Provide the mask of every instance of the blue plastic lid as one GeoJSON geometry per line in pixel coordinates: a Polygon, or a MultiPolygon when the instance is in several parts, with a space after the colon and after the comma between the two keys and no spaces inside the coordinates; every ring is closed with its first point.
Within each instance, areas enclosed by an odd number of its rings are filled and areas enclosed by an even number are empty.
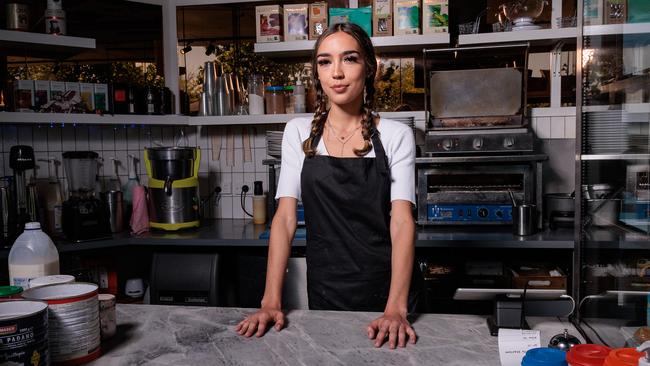
{"type": "Polygon", "coordinates": [[[564,351],[553,348],[544,347],[540,348],[534,348],[527,351],[522,361],[521,366],[567,366],[568,364],[566,360],[566,354],[564,351]]]}
{"type": "Polygon", "coordinates": [[[268,91],[283,91],[284,89],[284,87],[282,86],[267,86],[266,89],[268,91]]]}

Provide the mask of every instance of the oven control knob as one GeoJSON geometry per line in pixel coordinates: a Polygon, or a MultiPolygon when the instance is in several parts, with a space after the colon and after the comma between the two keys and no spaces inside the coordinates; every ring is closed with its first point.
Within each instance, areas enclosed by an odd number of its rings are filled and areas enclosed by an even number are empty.
{"type": "Polygon", "coordinates": [[[506,148],[513,148],[515,144],[515,138],[512,136],[506,136],[503,141],[503,146],[506,148]]]}
{"type": "Polygon", "coordinates": [[[442,145],[443,149],[448,151],[452,149],[453,145],[453,143],[451,139],[445,139],[442,141],[442,145]]]}
{"type": "Polygon", "coordinates": [[[482,138],[480,137],[478,137],[473,139],[473,147],[475,150],[479,150],[482,149],[484,143],[482,138]]]}
{"type": "Polygon", "coordinates": [[[488,210],[485,208],[480,208],[478,211],[478,216],[482,218],[486,218],[488,215],[488,210]]]}

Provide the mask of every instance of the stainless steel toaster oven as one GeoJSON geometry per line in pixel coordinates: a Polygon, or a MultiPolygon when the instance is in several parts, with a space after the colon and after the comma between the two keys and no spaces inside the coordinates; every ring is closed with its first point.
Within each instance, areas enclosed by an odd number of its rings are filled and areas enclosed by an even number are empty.
{"type": "Polygon", "coordinates": [[[508,195],[511,191],[518,203],[531,203],[537,205],[538,228],[541,228],[542,220],[541,209],[542,195],[542,161],[546,160],[546,155],[518,155],[514,156],[477,156],[416,158],[417,182],[417,199],[418,225],[512,225],[512,201],[508,195]]]}

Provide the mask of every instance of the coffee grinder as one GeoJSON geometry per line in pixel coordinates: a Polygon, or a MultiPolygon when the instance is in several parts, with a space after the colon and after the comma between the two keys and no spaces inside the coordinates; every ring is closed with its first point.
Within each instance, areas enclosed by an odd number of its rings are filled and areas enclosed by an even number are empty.
{"type": "Polygon", "coordinates": [[[63,152],[63,162],[68,184],[68,199],[63,202],[62,225],[63,232],[68,240],[78,242],[108,238],[111,238],[109,215],[106,205],[96,197],[95,186],[95,180],[97,173],[98,153],[90,151],[63,152]]]}
{"type": "Polygon", "coordinates": [[[22,233],[24,226],[27,222],[35,222],[39,220],[35,184],[27,184],[26,171],[35,169],[35,159],[33,147],[24,145],[11,146],[9,159],[10,167],[14,172],[13,193],[15,201],[15,206],[13,210],[16,218],[17,234],[22,233]]]}

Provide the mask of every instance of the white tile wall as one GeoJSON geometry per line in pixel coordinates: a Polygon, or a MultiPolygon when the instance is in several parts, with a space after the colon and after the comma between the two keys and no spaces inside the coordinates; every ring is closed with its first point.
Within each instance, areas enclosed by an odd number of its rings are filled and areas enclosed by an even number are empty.
{"type": "Polygon", "coordinates": [[[538,139],[574,139],[576,135],[576,117],[574,116],[547,116],[531,117],[531,126],[538,139]]]}
{"type": "MultiPolygon", "coordinates": [[[[36,158],[44,160],[53,157],[61,162],[62,152],[91,150],[97,152],[103,160],[100,172],[102,182],[106,183],[112,174],[112,167],[109,158],[114,156],[118,161],[118,176],[123,185],[128,178],[127,155],[132,154],[137,157],[136,171],[142,184],[147,184],[147,175],[143,160],[143,148],[155,145],[156,141],[166,146],[174,145],[180,137],[181,127],[163,126],[109,126],[61,124],[47,124],[17,125],[5,124],[0,127],[0,176],[13,175],[9,165],[9,152],[11,146],[19,144],[31,145],[35,151],[36,158]]],[[[263,186],[268,190],[268,171],[262,160],[267,159],[265,136],[267,130],[281,130],[283,125],[258,125],[245,127],[235,126],[227,127],[201,126],[182,127],[189,146],[200,146],[202,155],[200,170],[200,184],[201,196],[205,197],[217,186],[222,186],[222,194],[219,200],[213,199],[211,213],[212,217],[229,218],[246,218],[240,204],[240,187],[232,187],[233,182],[248,184],[250,188],[248,197],[245,201],[246,209],[251,213],[253,181],[258,180],[263,181],[263,186]],[[226,143],[227,131],[234,136],[234,165],[229,167],[226,163],[226,143]],[[247,128],[250,141],[252,162],[243,162],[243,141],[242,128],[247,128]],[[213,137],[221,141],[220,154],[212,154],[213,137]]],[[[48,162],[37,161],[36,173],[38,178],[45,178],[56,173],[49,171],[48,162]]],[[[66,183],[64,168],[58,167],[59,177],[64,187],[66,183]]]]}

